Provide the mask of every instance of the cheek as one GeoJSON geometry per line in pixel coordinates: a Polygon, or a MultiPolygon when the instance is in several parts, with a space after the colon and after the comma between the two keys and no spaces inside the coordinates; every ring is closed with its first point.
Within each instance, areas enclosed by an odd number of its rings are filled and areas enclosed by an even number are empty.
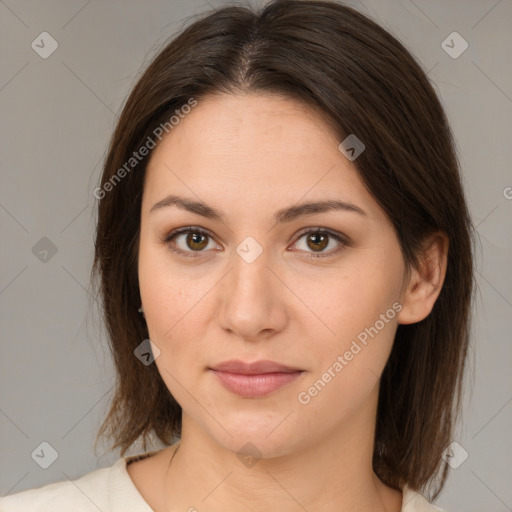
{"type": "Polygon", "coordinates": [[[139,274],[139,287],[149,331],[155,342],[164,345],[179,337],[189,339],[197,324],[193,318],[202,313],[202,302],[216,282],[211,273],[203,273],[195,271],[193,265],[174,264],[169,250],[143,239],[140,247],[138,268],[139,274]]]}
{"type": "Polygon", "coordinates": [[[162,378],[170,392],[180,405],[190,404],[190,393],[195,394],[194,388],[207,364],[206,357],[208,353],[206,346],[208,339],[203,329],[206,312],[204,308],[206,301],[202,300],[210,287],[198,282],[196,287],[190,283],[190,279],[168,274],[159,274],[156,279],[147,282],[145,290],[147,294],[146,302],[148,311],[146,319],[150,339],[160,348],[160,354],[155,363],[162,378]]]}
{"type": "Polygon", "coordinates": [[[339,268],[320,280],[313,280],[308,276],[303,277],[302,297],[306,297],[308,306],[316,314],[303,317],[301,330],[308,333],[308,338],[315,341],[310,346],[315,364],[315,379],[330,380],[329,374],[322,379],[322,374],[329,371],[337,376],[328,387],[343,389],[343,395],[348,388],[355,392],[357,387],[365,383],[371,386],[382,372],[391,351],[397,324],[396,318],[401,307],[399,302],[401,282],[403,269],[400,256],[393,252],[376,251],[345,260],[343,268],[339,268]]]}
{"type": "MultiPolygon", "coordinates": [[[[303,298],[313,315],[308,314],[307,318],[312,318],[322,329],[323,338],[342,341],[355,337],[366,328],[374,325],[381,315],[386,313],[399,298],[402,273],[401,267],[398,263],[382,264],[384,257],[380,264],[362,257],[347,261],[344,266],[315,277],[306,275],[300,278],[302,283],[298,295],[303,298]]],[[[394,317],[394,309],[388,316],[394,317]]]]}
{"type": "Polygon", "coordinates": [[[362,406],[375,391],[392,349],[396,326],[397,309],[392,307],[398,303],[379,295],[377,299],[372,295],[373,301],[370,305],[368,300],[364,301],[361,307],[343,296],[337,298],[336,307],[329,314],[328,321],[335,334],[314,337],[315,342],[309,345],[309,357],[314,363],[310,374],[299,391],[301,395],[296,396],[300,406],[307,406],[304,412],[325,417],[326,424],[335,425],[338,421],[351,416],[362,406]]]}

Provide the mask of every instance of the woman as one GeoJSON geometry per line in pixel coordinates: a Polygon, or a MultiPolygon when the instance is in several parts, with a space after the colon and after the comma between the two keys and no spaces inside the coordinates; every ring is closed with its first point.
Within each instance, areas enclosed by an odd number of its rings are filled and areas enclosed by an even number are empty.
{"type": "Polygon", "coordinates": [[[256,12],[244,7],[224,7],[200,18],[169,43],[152,62],[131,92],[114,132],[96,196],[99,202],[93,277],[97,275],[118,378],[111,409],[97,436],[110,436],[122,455],[112,467],[99,469],[71,482],[59,482],[4,498],[0,503],[1,511],[92,510],[171,511],[270,510],[418,512],[440,510],[432,504],[445,484],[449,467],[443,462],[460,409],[461,387],[468,344],[473,283],[472,232],[450,129],[438,98],[419,64],[394,37],[359,12],[335,2],[276,0],[256,12]],[[131,457],[123,457],[134,441],[154,434],[168,447],[131,457]]]}

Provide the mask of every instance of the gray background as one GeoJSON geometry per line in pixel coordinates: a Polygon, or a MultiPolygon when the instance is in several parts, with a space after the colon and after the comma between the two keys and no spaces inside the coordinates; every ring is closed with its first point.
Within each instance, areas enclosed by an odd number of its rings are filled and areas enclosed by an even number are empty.
{"type": "MultiPolygon", "coordinates": [[[[1,156],[0,218],[1,226],[0,316],[2,329],[0,367],[0,496],[51,482],[78,477],[98,467],[112,464],[119,456],[99,447],[97,458],[91,447],[105,410],[115,381],[95,303],[86,290],[92,260],[95,200],[93,194],[117,115],[140,70],[147,64],[164,41],[187,22],[187,18],[210,7],[205,1],[31,1],[0,0],[1,65],[0,70],[1,156]],[[48,469],[42,469],[30,456],[43,440],[51,444],[60,455],[48,469]],[[45,30],[58,42],[58,49],[45,60],[30,45],[45,30]],[[37,253],[48,238],[58,252],[37,253]]],[[[466,381],[465,410],[455,439],[470,455],[451,475],[437,504],[451,511],[512,511],[512,381],[511,377],[512,257],[512,175],[511,168],[512,80],[510,50],[512,46],[512,2],[508,0],[401,0],[385,1],[346,2],[365,12],[400,39],[419,59],[438,90],[457,138],[467,198],[480,239],[476,254],[478,288],[469,367],[472,376],[466,381]],[[441,43],[455,30],[470,44],[458,59],[448,56],[441,43]]],[[[209,0],[212,7],[226,4],[209,0]]]]}

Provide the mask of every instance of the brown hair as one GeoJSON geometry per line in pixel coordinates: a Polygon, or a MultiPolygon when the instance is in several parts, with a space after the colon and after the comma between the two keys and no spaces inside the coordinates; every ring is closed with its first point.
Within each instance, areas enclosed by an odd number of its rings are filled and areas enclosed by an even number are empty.
{"type": "Polygon", "coordinates": [[[445,484],[449,467],[441,462],[443,450],[450,444],[460,410],[470,327],[470,311],[474,285],[472,240],[474,231],[465,201],[453,138],[443,108],[425,72],[400,42],[373,21],[352,8],[330,1],[276,0],[259,9],[231,5],[203,15],[167,44],[145,70],[128,98],[116,126],[104,164],[99,201],[94,261],[91,278],[99,275],[103,313],[117,374],[117,384],[111,406],[96,438],[107,434],[124,453],[142,435],[146,451],[146,437],[153,433],[166,445],[181,434],[181,408],[169,392],[154,364],[144,366],[134,355],[134,349],[149,336],[144,318],[138,312],[140,300],[137,263],[144,170],[151,153],[137,161],[135,170],[126,172],[126,163],[191,97],[200,102],[207,94],[255,91],[281,94],[320,109],[341,141],[354,132],[367,148],[354,162],[362,181],[392,221],[408,268],[417,264],[422,241],[433,231],[443,230],[450,239],[445,282],[431,313],[423,321],[410,325],[399,325],[392,350],[381,379],[373,460],[374,471],[385,484],[400,490],[405,484],[422,493],[437,478],[438,482],[430,499],[435,499],[445,484]]]}

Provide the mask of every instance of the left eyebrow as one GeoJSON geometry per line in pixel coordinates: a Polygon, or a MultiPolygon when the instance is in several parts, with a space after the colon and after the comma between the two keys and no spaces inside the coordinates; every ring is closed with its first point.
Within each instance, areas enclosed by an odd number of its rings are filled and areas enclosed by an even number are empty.
{"type": "MultiPolygon", "coordinates": [[[[368,215],[365,211],[354,204],[338,200],[326,200],[299,204],[279,210],[274,214],[274,221],[277,223],[285,223],[290,222],[302,216],[316,214],[331,211],[339,211],[354,212],[363,215],[368,215]]],[[[169,195],[152,206],[150,213],[161,208],[174,206],[180,209],[188,211],[213,220],[224,222],[225,214],[203,202],[175,195],[169,195]]]]}
{"type": "Polygon", "coordinates": [[[284,223],[292,221],[301,216],[309,215],[331,211],[341,211],[354,212],[363,215],[367,215],[366,212],[354,204],[338,200],[325,200],[316,202],[304,203],[277,211],[274,217],[275,223],[284,223]]]}

